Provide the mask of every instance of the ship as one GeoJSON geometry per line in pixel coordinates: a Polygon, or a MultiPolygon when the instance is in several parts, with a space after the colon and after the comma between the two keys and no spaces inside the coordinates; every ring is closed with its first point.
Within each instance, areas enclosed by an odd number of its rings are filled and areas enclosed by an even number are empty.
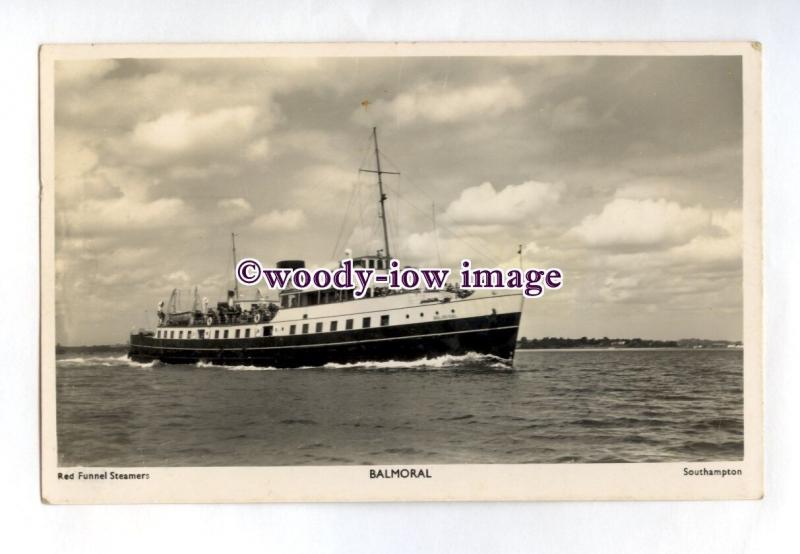
{"type": "MultiPolygon", "coordinates": [[[[287,288],[279,291],[276,299],[270,300],[257,294],[256,298],[241,299],[237,282],[228,292],[227,299],[213,307],[195,291],[191,310],[178,311],[178,293],[174,289],[167,305],[160,301],[157,308],[158,324],[154,329],[140,329],[130,333],[129,358],[138,362],[291,368],[370,362],[403,361],[475,354],[495,357],[509,364],[513,362],[523,305],[522,294],[509,290],[466,290],[453,285],[434,290],[421,289],[398,291],[372,283],[363,298],[355,299],[352,290],[287,288]]],[[[376,175],[380,219],[382,223],[384,249],[354,258],[348,250],[344,257],[352,259],[353,267],[374,269],[376,274],[388,271],[391,258],[383,175],[396,173],[382,170],[377,131],[372,128],[376,168],[362,170],[376,175]]],[[[304,260],[281,260],[275,268],[305,268],[304,260]]],[[[236,263],[235,238],[232,234],[234,267],[236,263]]]]}

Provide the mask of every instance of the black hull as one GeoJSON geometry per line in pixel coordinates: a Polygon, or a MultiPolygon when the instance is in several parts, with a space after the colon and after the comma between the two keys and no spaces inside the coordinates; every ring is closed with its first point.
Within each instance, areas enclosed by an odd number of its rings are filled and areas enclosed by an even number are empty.
{"type": "Polygon", "coordinates": [[[221,365],[243,365],[286,368],[306,366],[319,366],[329,363],[351,363],[369,361],[408,360],[471,353],[486,354],[509,360],[513,359],[521,313],[513,313],[462,319],[448,319],[420,324],[402,325],[326,333],[240,339],[205,340],[201,339],[157,339],[150,335],[140,334],[131,335],[129,355],[132,360],[139,362],[157,361],[175,364],[193,364],[201,361],[221,365]]]}

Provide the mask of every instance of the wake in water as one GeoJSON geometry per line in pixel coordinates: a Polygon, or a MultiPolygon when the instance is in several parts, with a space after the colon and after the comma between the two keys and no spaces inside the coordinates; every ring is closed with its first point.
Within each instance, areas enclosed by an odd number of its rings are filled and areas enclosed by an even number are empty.
{"type": "Polygon", "coordinates": [[[195,364],[195,367],[202,368],[209,368],[222,369],[232,371],[275,371],[283,369],[269,366],[263,367],[248,365],[224,365],[203,361],[199,361],[195,364]]]}
{"type": "Polygon", "coordinates": [[[216,368],[234,371],[283,371],[317,369],[377,370],[441,370],[462,369],[469,367],[480,369],[500,369],[507,370],[512,368],[510,361],[494,356],[471,353],[463,355],[445,355],[433,358],[423,358],[411,361],[371,361],[348,363],[328,363],[321,366],[303,366],[294,368],[262,367],[247,365],[220,365],[202,361],[196,363],[195,367],[206,368],[216,368]]]}
{"type": "Polygon", "coordinates": [[[99,356],[81,357],[57,358],[56,363],[61,366],[94,367],[100,366],[107,367],[131,367],[141,369],[149,369],[157,367],[162,364],[156,360],[146,363],[142,363],[136,362],[128,358],[127,353],[119,356],[99,356]]]}
{"type": "MultiPolygon", "coordinates": [[[[305,366],[297,368],[262,367],[247,365],[228,365],[216,364],[205,361],[199,361],[193,365],[198,368],[211,368],[232,371],[288,371],[292,369],[336,369],[359,370],[446,370],[470,368],[481,369],[498,369],[507,370],[512,368],[510,361],[495,356],[472,353],[468,353],[464,355],[447,355],[431,358],[423,358],[411,361],[371,361],[348,363],[329,363],[322,366],[305,366]]],[[[130,367],[140,369],[150,369],[164,365],[157,361],[146,363],[141,363],[130,360],[126,354],[118,356],[96,356],[61,358],[56,360],[58,365],[66,367],[130,367]]]]}
{"type": "Polygon", "coordinates": [[[325,364],[322,368],[349,369],[410,369],[431,370],[462,369],[466,367],[476,367],[484,369],[511,369],[511,362],[497,356],[480,354],[470,352],[464,355],[445,355],[433,358],[423,358],[411,361],[370,361],[344,364],[334,363],[325,364]]]}

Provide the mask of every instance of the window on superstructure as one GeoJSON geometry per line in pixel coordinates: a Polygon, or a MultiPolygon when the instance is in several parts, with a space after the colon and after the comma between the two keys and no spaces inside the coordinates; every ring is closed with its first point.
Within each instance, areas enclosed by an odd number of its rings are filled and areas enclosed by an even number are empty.
{"type": "Polygon", "coordinates": [[[229,330],[225,329],[223,333],[223,338],[226,339],[229,337],[229,330]]]}
{"type": "Polygon", "coordinates": [[[219,332],[220,334],[219,330],[215,330],[214,334],[214,338],[217,339],[219,339],[219,332]]]}
{"type": "Polygon", "coordinates": [[[183,337],[183,331],[179,331],[179,337],[177,338],[182,339],[183,337]]]}
{"type": "Polygon", "coordinates": [[[383,259],[379,259],[377,262],[377,269],[384,269],[384,263],[383,259]]]}
{"type": "Polygon", "coordinates": [[[338,325],[338,321],[331,321],[330,324],[330,331],[332,332],[337,331],[338,325]]]}
{"type": "Polygon", "coordinates": [[[321,322],[317,322],[316,325],[315,332],[317,332],[318,333],[323,331],[323,323],[321,322]]]}
{"type": "Polygon", "coordinates": [[[292,335],[296,334],[296,325],[290,325],[289,330],[289,334],[292,335]]]}
{"type": "Polygon", "coordinates": [[[368,268],[373,269],[374,269],[375,266],[374,265],[375,261],[371,259],[369,260],[368,261],[368,268]]]}
{"type": "Polygon", "coordinates": [[[273,327],[271,326],[264,326],[263,329],[263,336],[271,336],[272,334],[273,327]]]}
{"type": "Polygon", "coordinates": [[[346,322],[346,327],[345,325],[346,330],[349,330],[353,329],[353,319],[347,319],[346,322]]]}
{"type": "Polygon", "coordinates": [[[362,320],[362,328],[369,328],[371,325],[371,318],[369,317],[364,317],[362,320]]]}
{"type": "Polygon", "coordinates": [[[170,331],[170,338],[174,338],[174,331],[170,331]]]}
{"type": "Polygon", "coordinates": [[[388,315],[382,315],[380,320],[380,324],[381,326],[385,326],[389,325],[389,320],[390,316],[388,315]]]}
{"type": "Polygon", "coordinates": [[[302,325],[302,332],[303,334],[307,334],[309,330],[309,325],[306,323],[302,325]]]}
{"type": "Polygon", "coordinates": [[[250,336],[250,329],[246,329],[245,332],[245,338],[249,338],[250,336]]]}
{"type": "Polygon", "coordinates": [[[241,330],[237,329],[235,331],[235,338],[240,338],[240,331],[241,330]]]}

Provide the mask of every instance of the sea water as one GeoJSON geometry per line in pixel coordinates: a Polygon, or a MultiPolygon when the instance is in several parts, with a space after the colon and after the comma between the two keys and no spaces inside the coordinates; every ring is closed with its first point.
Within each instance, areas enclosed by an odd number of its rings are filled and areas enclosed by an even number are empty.
{"type": "Polygon", "coordinates": [[[578,350],[518,351],[512,368],[491,357],[472,355],[405,362],[381,362],[293,369],[192,365],[138,364],[127,359],[124,351],[97,354],[74,352],[57,356],[57,421],[59,465],[70,466],[271,466],[288,465],[649,462],[741,460],[743,452],[742,350],[733,349],[578,350]]]}

